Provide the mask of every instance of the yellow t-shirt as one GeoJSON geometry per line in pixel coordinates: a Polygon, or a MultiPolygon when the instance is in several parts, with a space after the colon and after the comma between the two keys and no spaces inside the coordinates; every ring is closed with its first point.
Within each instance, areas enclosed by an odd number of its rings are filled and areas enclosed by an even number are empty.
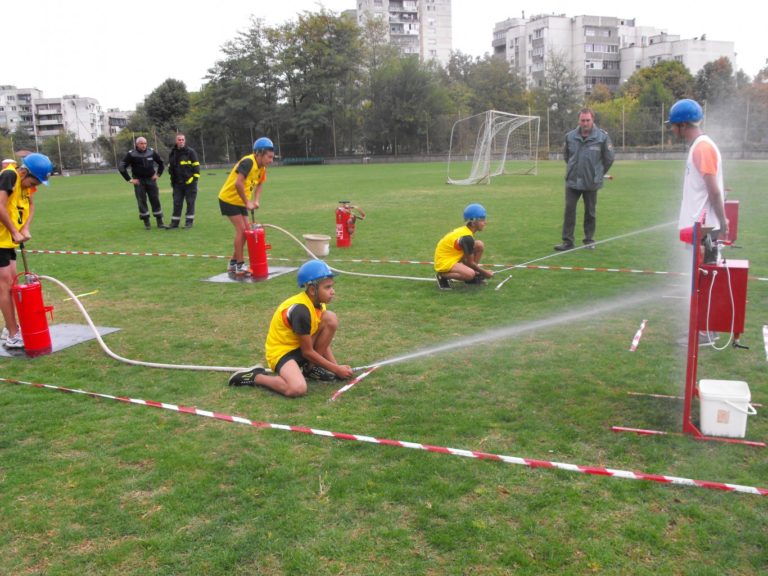
{"type": "Polygon", "coordinates": [[[237,164],[233,167],[219,193],[218,198],[222,201],[234,205],[244,207],[245,205],[237,191],[235,183],[239,174],[244,172],[238,168],[246,161],[251,161],[251,168],[245,176],[244,189],[247,200],[253,199],[253,191],[256,186],[262,183],[266,180],[266,167],[259,167],[257,163],[255,154],[250,154],[240,159],[237,164]]]}
{"type": "Polygon", "coordinates": [[[299,335],[294,332],[289,321],[288,316],[292,307],[298,304],[305,305],[310,312],[311,324],[310,335],[314,335],[319,328],[321,318],[327,306],[323,303],[320,309],[316,309],[310,298],[304,291],[281,303],[273,315],[265,343],[265,353],[268,365],[273,371],[281,358],[286,354],[300,347],[299,335]]]}
{"type": "Polygon", "coordinates": [[[470,236],[474,239],[474,234],[470,228],[465,225],[451,231],[442,238],[438,243],[435,250],[434,261],[434,265],[435,271],[441,273],[450,271],[455,264],[462,260],[465,254],[463,249],[459,243],[459,239],[465,236],[470,236]]]}
{"type": "MultiPolygon", "coordinates": [[[[21,182],[21,178],[13,165],[8,167],[0,173],[7,176],[9,171],[16,176],[13,189],[10,193],[6,202],[6,208],[9,216],[16,229],[20,230],[28,220],[30,209],[30,189],[22,189],[21,182]]],[[[10,231],[0,224],[0,248],[17,248],[19,245],[13,241],[10,231]]]]}

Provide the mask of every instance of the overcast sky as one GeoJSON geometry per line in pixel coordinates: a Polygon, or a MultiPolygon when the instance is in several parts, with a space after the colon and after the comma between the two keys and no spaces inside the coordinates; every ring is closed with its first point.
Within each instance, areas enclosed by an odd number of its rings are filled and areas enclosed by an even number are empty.
{"type": "MultiPolygon", "coordinates": [[[[274,2],[248,2],[233,0],[216,0],[211,4],[190,2],[166,1],[134,3],[110,0],[34,0],[30,7],[4,11],[2,39],[4,62],[0,84],[42,89],[44,97],[59,97],[69,93],[96,98],[104,108],[132,109],[168,77],[183,80],[190,91],[198,90],[208,69],[221,57],[220,46],[248,27],[250,14],[259,14],[270,26],[294,19],[299,11],[318,11],[321,5],[333,12],[356,8],[356,0],[281,0],[274,2]]],[[[734,0],[713,5],[711,9],[688,2],[664,2],[649,0],[622,9],[622,2],[576,0],[516,2],[493,0],[452,0],[453,48],[476,57],[491,51],[493,25],[508,18],[546,13],[564,14],[570,16],[586,14],[635,18],[637,26],[653,26],[688,39],[706,34],[709,40],[735,41],[737,65],[752,77],[765,65],[768,52],[765,29],[768,7],[759,1],[734,0]]]]}

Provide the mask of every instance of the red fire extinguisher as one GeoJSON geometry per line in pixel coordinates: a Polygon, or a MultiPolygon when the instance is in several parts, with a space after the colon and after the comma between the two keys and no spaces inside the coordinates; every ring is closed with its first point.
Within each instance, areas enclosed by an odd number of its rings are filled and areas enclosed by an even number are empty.
{"type": "Polygon", "coordinates": [[[252,279],[266,279],[269,275],[266,250],[272,247],[266,243],[265,231],[263,227],[253,222],[253,211],[251,211],[251,219],[252,221],[250,229],[245,231],[246,240],[248,248],[249,264],[251,272],[252,279]]]}
{"type": "Polygon", "coordinates": [[[351,246],[351,239],[354,233],[355,229],[356,220],[364,220],[365,214],[362,209],[357,206],[353,206],[348,200],[341,200],[335,212],[336,218],[336,231],[337,247],[342,248],[346,248],[351,246]]]}
{"type": "Polygon", "coordinates": [[[47,354],[52,351],[52,345],[46,313],[51,313],[52,318],[53,306],[45,306],[43,301],[41,284],[37,275],[25,272],[17,275],[12,288],[12,296],[16,310],[24,344],[24,350],[28,356],[38,356],[47,354]],[[23,275],[24,283],[18,281],[23,275]]]}

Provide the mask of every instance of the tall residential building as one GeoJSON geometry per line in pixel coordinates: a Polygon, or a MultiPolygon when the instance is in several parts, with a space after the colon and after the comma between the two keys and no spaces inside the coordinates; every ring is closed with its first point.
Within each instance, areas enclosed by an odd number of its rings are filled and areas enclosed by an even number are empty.
{"type": "Polygon", "coordinates": [[[79,141],[91,143],[104,133],[102,110],[97,99],[75,95],[66,95],[60,98],[41,98],[33,101],[34,109],[34,120],[38,137],[55,136],[65,132],[72,133],[79,141]]]}
{"type": "Polygon", "coordinates": [[[363,25],[368,18],[379,18],[388,23],[388,41],[403,53],[417,55],[423,61],[434,60],[443,65],[449,62],[452,44],[451,0],[357,0],[357,20],[359,25],[363,25]]]}
{"type": "Polygon", "coordinates": [[[683,63],[695,75],[706,63],[725,56],[735,63],[734,42],[709,41],[705,39],[681,40],[679,36],[668,35],[665,31],[651,27],[637,27],[634,19],[626,19],[617,17],[584,15],[571,17],[561,14],[507,19],[494,27],[492,45],[496,56],[505,58],[531,88],[539,87],[544,83],[546,59],[551,52],[562,56],[581,80],[586,93],[590,93],[596,84],[604,84],[614,91],[639,68],[653,65],[664,60],[675,60],[683,63]]]}
{"type": "Polygon", "coordinates": [[[34,99],[42,98],[43,92],[35,88],[24,88],[20,89],[15,86],[5,85],[0,85],[0,127],[12,132],[24,129],[32,134],[33,120],[33,112],[32,103],[34,99]]]}

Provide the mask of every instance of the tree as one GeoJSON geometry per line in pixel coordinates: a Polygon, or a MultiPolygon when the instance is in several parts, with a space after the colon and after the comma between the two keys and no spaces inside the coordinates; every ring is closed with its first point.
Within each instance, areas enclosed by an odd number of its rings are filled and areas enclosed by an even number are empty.
{"type": "Polygon", "coordinates": [[[492,109],[513,113],[527,114],[525,99],[525,83],[515,72],[511,70],[506,60],[486,55],[484,58],[475,62],[470,68],[468,76],[468,83],[473,93],[471,100],[472,113],[478,113],[492,109]]]}
{"type": "Polygon", "coordinates": [[[46,138],[43,143],[41,148],[41,152],[49,157],[54,164],[61,170],[78,170],[83,169],[89,147],[83,142],[78,139],[74,133],[66,132],[55,136],[46,138]]]}
{"type": "Polygon", "coordinates": [[[32,152],[36,151],[37,147],[35,137],[27,132],[27,130],[23,128],[19,128],[11,134],[11,137],[15,151],[24,150],[32,152]]]}
{"type": "Polygon", "coordinates": [[[539,105],[548,111],[549,122],[548,127],[550,144],[553,138],[559,140],[563,134],[576,125],[576,114],[581,106],[584,92],[579,77],[571,68],[565,54],[560,52],[550,51],[545,60],[545,74],[543,86],[536,90],[536,98],[539,105]]]}
{"type": "Polygon", "coordinates": [[[178,131],[181,119],[189,112],[189,97],[184,82],[173,79],[167,79],[145,98],[144,106],[148,119],[157,129],[178,131]]]}
{"type": "MultiPolygon", "coordinates": [[[[636,98],[640,98],[640,93],[652,82],[657,81],[669,95],[669,101],[665,103],[670,104],[679,99],[692,97],[694,79],[686,67],[680,62],[672,60],[666,60],[649,67],[642,68],[634,73],[625,83],[622,87],[621,94],[636,98]]],[[[659,90],[655,87],[654,92],[659,90]]]]}

